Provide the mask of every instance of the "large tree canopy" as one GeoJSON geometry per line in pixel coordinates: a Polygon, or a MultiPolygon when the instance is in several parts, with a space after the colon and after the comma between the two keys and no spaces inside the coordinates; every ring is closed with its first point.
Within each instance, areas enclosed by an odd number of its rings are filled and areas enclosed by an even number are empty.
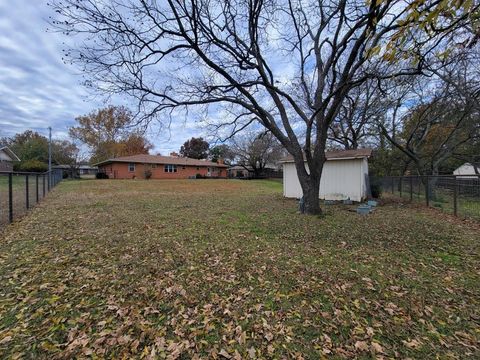
{"type": "Polygon", "coordinates": [[[193,137],[186,141],[181,147],[179,151],[182,156],[191,158],[196,159],[207,159],[209,152],[209,143],[202,138],[197,138],[193,137]]]}
{"type": "Polygon", "coordinates": [[[378,101],[380,110],[376,120],[382,133],[393,146],[405,155],[405,162],[404,171],[408,168],[417,174],[438,174],[442,169],[443,164],[462,153],[466,161],[476,161],[469,155],[480,140],[480,91],[478,66],[480,58],[480,54],[475,51],[469,51],[457,55],[454,62],[449,61],[440,69],[434,71],[434,75],[430,79],[417,78],[393,87],[393,93],[389,96],[383,96],[382,100],[378,101]]]}
{"type": "Polygon", "coordinates": [[[220,144],[210,148],[209,153],[209,158],[214,162],[223,161],[225,164],[230,165],[234,159],[235,155],[231,147],[225,144],[220,144]]]}
{"type": "Polygon", "coordinates": [[[77,139],[87,145],[91,151],[91,162],[96,163],[113,157],[141,154],[147,154],[153,147],[151,143],[137,130],[133,127],[134,123],[132,112],[124,106],[110,106],[106,108],[99,109],[88,114],[76,118],[77,126],[71,127],[68,132],[72,138],[77,139]]]}
{"type": "Polygon", "coordinates": [[[147,121],[162,113],[172,115],[171,120],[178,119],[177,111],[196,106],[198,115],[204,114],[214,128],[221,134],[238,132],[254,122],[268,129],[293,156],[305,199],[305,212],[316,213],[320,211],[318,197],[328,131],[346,97],[352,89],[373,78],[378,80],[424,72],[429,58],[452,47],[455,40],[469,45],[476,40],[472,27],[465,28],[476,15],[478,3],[452,0],[370,0],[330,0],[326,1],[292,0],[265,1],[259,0],[172,0],[161,2],[153,0],[132,1],[126,0],[57,0],[53,6],[59,16],[54,25],[69,34],[82,34],[83,46],[68,52],[67,56],[80,65],[89,76],[88,85],[105,92],[127,94],[137,100],[139,109],[147,121]],[[211,117],[212,111],[221,115],[211,117]]]}
{"type": "Polygon", "coordinates": [[[243,135],[239,135],[232,140],[233,144],[232,147],[237,159],[237,163],[245,168],[245,169],[253,171],[255,177],[260,177],[268,165],[276,167],[278,162],[284,154],[282,146],[278,142],[276,138],[270,133],[261,132],[263,133],[248,133],[243,135]]]}

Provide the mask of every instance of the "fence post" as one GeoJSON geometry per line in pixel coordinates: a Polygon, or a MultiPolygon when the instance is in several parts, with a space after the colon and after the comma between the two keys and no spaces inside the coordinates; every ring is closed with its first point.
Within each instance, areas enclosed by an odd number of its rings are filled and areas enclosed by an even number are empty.
{"type": "Polygon", "coordinates": [[[429,203],[429,177],[427,174],[426,177],[425,192],[426,198],[426,202],[427,208],[430,204],[429,203]]]}
{"type": "Polygon", "coordinates": [[[454,190],[453,194],[454,210],[454,216],[458,216],[458,204],[457,206],[458,198],[458,193],[457,178],[458,177],[454,176],[454,190]]]}
{"type": "Polygon", "coordinates": [[[46,187],[45,184],[45,174],[42,174],[42,178],[43,190],[43,194],[42,198],[46,197],[45,196],[46,187]]]}
{"type": "Polygon", "coordinates": [[[39,176],[40,175],[36,174],[36,203],[40,202],[39,201],[39,176]]]}
{"type": "Polygon", "coordinates": [[[391,184],[392,194],[394,194],[394,178],[392,175],[391,180],[391,184]]]}
{"type": "Polygon", "coordinates": [[[13,221],[13,184],[12,173],[9,173],[8,176],[8,189],[9,209],[9,222],[12,223],[13,221]]]}
{"type": "Polygon", "coordinates": [[[47,181],[47,188],[48,192],[50,192],[51,184],[51,174],[52,173],[48,172],[47,181]]]}
{"type": "Polygon", "coordinates": [[[26,203],[26,209],[29,209],[29,177],[27,173],[25,176],[25,181],[26,203]]]}
{"type": "Polygon", "coordinates": [[[399,181],[400,181],[399,185],[399,189],[400,197],[402,197],[402,190],[403,176],[400,176],[399,181]]]}
{"type": "Polygon", "coordinates": [[[413,177],[411,176],[409,177],[410,181],[410,200],[412,203],[413,199],[413,177]]]}

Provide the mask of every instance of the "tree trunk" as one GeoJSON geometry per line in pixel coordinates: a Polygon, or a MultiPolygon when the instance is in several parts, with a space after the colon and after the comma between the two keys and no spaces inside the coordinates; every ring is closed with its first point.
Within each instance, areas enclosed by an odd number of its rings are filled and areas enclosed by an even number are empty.
{"type": "Polygon", "coordinates": [[[302,186],[303,191],[304,205],[304,214],[317,215],[323,213],[320,207],[319,196],[319,191],[320,179],[317,181],[311,178],[309,178],[305,187],[302,186]]]}
{"type": "Polygon", "coordinates": [[[303,212],[305,214],[314,215],[318,215],[322,213],[320,206],[319,196],[319,192],[321,175],[323,167],[324,160],[320,162],[319,168],[312,170],[308,173],[305,168],[305,163],[295,161],[295,165],[297,170],[297,173],[302,190],[303,194],[303,205],[304,203],[303,212]]]}

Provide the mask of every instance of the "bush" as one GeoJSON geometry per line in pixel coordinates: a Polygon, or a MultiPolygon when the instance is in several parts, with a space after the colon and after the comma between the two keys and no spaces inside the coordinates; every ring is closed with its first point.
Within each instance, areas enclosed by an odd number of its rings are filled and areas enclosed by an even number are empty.
{"type": "Polygon", "coordinates": [[[379,183],[372,183],[370,187],[371,194],[372,198],[379,198],[381,197],[382,189],[379,183]]]}
{"type": "Polygon", "coordinates": [[[152,171],[150,169],[146,169],[144,172],[144,175],[145,179],[150,179],[152,175],[152,171]]]}
{"type": "Polygon", "coordinates": [[[106,173],[102,172],[98,172],[96,175],[96,179],[109,179],[109,177],[106,173]]]}
{"type": "Polygon", "coordinates": [[[16,171],[27,172],[44,172],[48,171],[48,165],[45,163],[41,161],[37,160],[27,160],[19,163],[15,165],[15,169],[16,171]]]}
{"type": "Polygon", "coordinates": [[[202,179],[206,178],[202,175],[198,173],[198,175],[197,173],[195,177],[197,178],[195,179],[202,179]]]}

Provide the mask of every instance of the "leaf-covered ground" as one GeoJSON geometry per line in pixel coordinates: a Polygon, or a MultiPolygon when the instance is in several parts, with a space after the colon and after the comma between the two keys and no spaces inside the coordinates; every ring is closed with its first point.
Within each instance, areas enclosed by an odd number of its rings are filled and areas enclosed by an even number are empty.
{"type": "Polygon", "coordinates": [[[0,236],[0,358],[70,358],[74,357],[170,359],[211,358],[241,359],[294,358],[302,359],[370,357],[389,358],[479,357],[480,320],[479,229],[433,212],[392,203],[380,207],[374,214],[362,217],[341,206],[331,206],[323,218],[296,214],[296,201],[282,198],[281,184],[267,181],[203,180],[175,181],[92,181],[63,182],[24,219],[9,226],[0,236]]]}

